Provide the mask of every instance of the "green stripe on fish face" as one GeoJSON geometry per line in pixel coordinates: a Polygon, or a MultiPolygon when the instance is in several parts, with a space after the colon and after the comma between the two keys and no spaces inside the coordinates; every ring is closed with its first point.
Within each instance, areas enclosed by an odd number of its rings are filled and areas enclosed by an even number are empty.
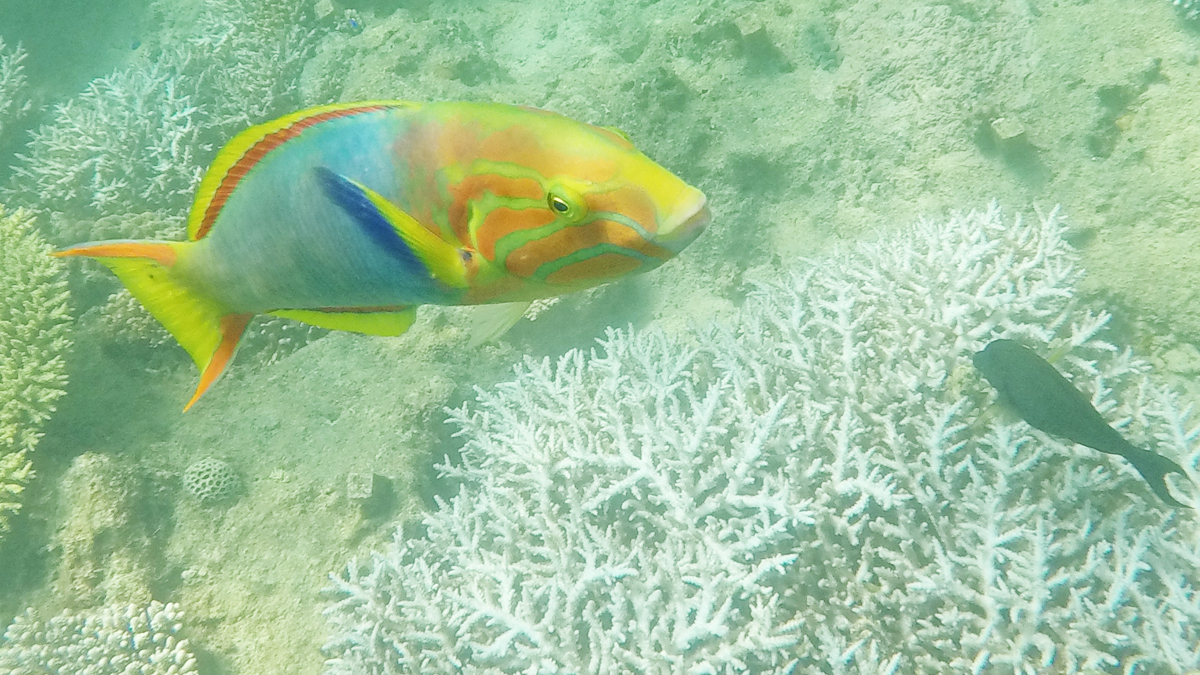
{"type": "MultiPolygon", "coordinates": [[[[648,234],[638,223],[620,214],[608,212],[588,213],[581,222],[569,222],[562,217],[542,227],[515,231],[499,239],[496,243],[496,260],[504,265],[512,258],[515,266],[529,263],[518,263],[514,255],[522,249],[552,236],[568,228],[590,228],[596,230],[604,228],[610,223],[626,227],[643,241],[648,240],[648,234]]],[[[556,256],[544,260],[530,276],[535,279],[543,281],[566,265],[604,254],[619,253],[648,262],[654,258],[633,248],[608,241],[603,241],[604,233],[599,231],[590,235],[582,232],[576,240],[582,242],[591,238],[599,241],[593,246],[568,250],[559,249],[556,256]]]]}

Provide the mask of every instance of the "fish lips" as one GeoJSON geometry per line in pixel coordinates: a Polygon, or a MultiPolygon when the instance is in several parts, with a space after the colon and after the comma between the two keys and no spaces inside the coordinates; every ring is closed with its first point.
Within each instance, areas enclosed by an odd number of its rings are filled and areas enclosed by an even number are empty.
{"type": "Polygon", "coordinates": [[[691,188],[683,201],[660,225],[654,238],[654,243],[677,254],[699,236],[711,221],[711,215],[705,195],[698,190],[691,188]]]}

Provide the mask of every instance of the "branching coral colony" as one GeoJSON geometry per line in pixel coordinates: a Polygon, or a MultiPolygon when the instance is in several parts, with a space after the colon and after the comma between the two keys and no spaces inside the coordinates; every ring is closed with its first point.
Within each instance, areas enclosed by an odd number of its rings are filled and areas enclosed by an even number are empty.
{"type": "Polygon", "coordinates": [[[20,508],[19,497],[32,474],[28,456],[40,439],[42,425],[54,410],[57,399],[63,394],[66,381],[64,357],[71,344],[64,265],[48,256],[50,249],[34,229],[32,214],[19,210],[9,215],[0,204],[0,539],[8,526],[8,517],[20,508]]]}
{"type": "Polygon", "coordinates": [[[572,352],[557,363],[527,362],[512,380],[451,415],[464,441],[461,464],[441,468],[461,489],[426,519],[426,535],[406,539],[333,577],[328,673],[524,672],[661,673],[808,672],[814,673],[1129,672],[1134,668],[1179,672],[1200,667],[1200,536],[1194,523],[1163,507],[1131,468],[1112,458],[1066,444],[995,414],[989,390],[970,367],[970,355],[993,337],[1008,336],[1044,352],[1065,351],[1058,364],[1131,439],[1179,460],[1195,480],[1200,434],[1174,396],[1148,378],[1146,364],[1102,340],[1107,314],[1079,307],[1073,292],[1079,278],[1057,214],[1033,223],[1005,223],[994,207],[807,265],[788,276],[764,275],[735,328],[702,330],[688,347],[657,332],[611,332],[597,353],[572,352]]]}
{"type": "Polygon", "coordinates": [[[186,675],[198,672],[195,658],[188,649],[188,641],[176,637],[181,627],[182,612],[177,605],[153,602],[144,607],[134,605],[104,607],[75,614],[66,612],[43,622],[30,611],[16,617],[9,626],[0,645],[0,669],[11,675],[41,675],[47,673],[76,673],[82,675],[98,675],[112,673],[138,673],[144,675],[186,675]]]}
{"type": "MultiPolygon", "coordinates": [[[[33,132],[30,142],[13,169],[13,180],[0,188],[3,197],[11,203],[48,213],[57,229],[73,231],[49,234],[58,244],[104,238],[174,238],[211,153],[233,135],[251,125],[301,107],[298,84],[301,69],[315,49],[318,37],[309,3],[292,0],[217,0],[204,3],[194,21],[163,38],[152,59],[134,60],[130,65],[91,82],[79,96],[56,107],[48,122],[33,132]],[[118,230],[82,232],[88,225],[116,222],[118,230]]],[[[165,335],[124,290],[112,295],[109,328],[123,340],[132,337],[151,343],[165,335]]],[[[272,359],[324,332],[274,317],[257,323],[247,334],[265,336],[251,342],[272,359]]],[[[7,81],[16,82],[22,51],[0,58],[0,125],[3,121],[7,81]]]]}
{"type": "Polygon", "coordinates": [[[15,169],[16,179],[5,195],[12,200],[38,194],[41,201],[26,206],[92,219],[110,215],[153,211],[184,213],[203,171],[209,153],[241,129],[300,106],[296,85],[303,63],[314,51],[317,36],[308,19],[306,5],[292,0],[220,0],[205,4],[190,33],[164,45],[152,61],[138,62],[92,82],[79,97],[57,107],[52,121],[35,131],[26,154],[15,169]]]}
{"type": "Polygon", "coordinates": [[[31,103],[26,95],[27,80],[25,76],[23,63],[28,54],[19,45],[10,49],[5,43],[0,37],[0,142],[4,139],[6,128],[11,128],[31,109],[31,103]]]}

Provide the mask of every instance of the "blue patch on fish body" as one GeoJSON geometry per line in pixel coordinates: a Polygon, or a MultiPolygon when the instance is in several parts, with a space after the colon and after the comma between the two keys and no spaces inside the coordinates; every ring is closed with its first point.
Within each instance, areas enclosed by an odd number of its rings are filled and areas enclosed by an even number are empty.
{"type": "Polygon", "coordinates": [[[360,183],[402,207],[402,177],[408,173],[395,166],[394,153],[387,151],[407,128],[404,110],[383,109],[322,121],[272,149],[246,173],[227,200],[209,232],[179,264],[178,274],[193,281],[234,311],[257,313],[280,309],[413,305],[447,302],[447,290],[433,281],[422,263],[408,249],[383,218],[348,179],[360,183]]]}

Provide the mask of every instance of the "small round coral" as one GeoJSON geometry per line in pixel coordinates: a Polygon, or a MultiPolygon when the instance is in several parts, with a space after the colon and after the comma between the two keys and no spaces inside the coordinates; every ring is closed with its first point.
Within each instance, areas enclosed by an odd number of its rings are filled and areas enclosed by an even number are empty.
{"type": "Polygon", "coordinates": [[[202,504],[213,504],[233,497],[240,490],[240,480],[231,466],[222,460],[211,458],[204,458],[188,466],[183,475],[184,487],[202,504]]]}

